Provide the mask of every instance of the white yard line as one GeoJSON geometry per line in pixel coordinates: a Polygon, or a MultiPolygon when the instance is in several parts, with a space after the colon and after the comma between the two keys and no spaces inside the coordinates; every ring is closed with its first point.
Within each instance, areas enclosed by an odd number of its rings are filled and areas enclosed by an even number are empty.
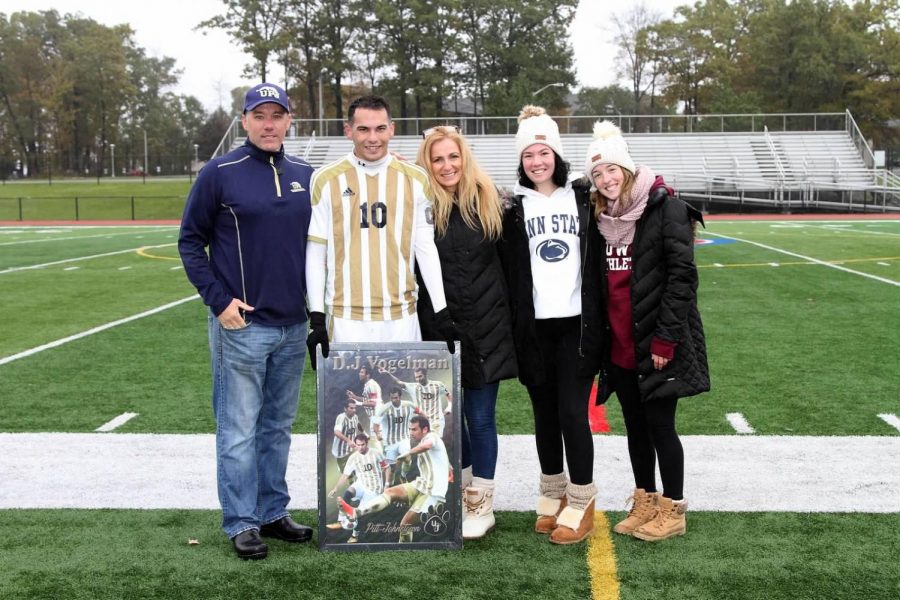
{"type": "Polygon", "coordinates": [[[862,233],[874,235],[884,235],[892,237],[900,237],[900,234],[892,232],[880,231],[875,231],[870,229],[852,228],[849,224],[853,222],[847,222],[847,227],[840,229],[818,225],[806,225],[806,227],[820,229],[833,232],[856,233],[862,233]]]}
{"type": "Polygon", "coordinates": [[[720,238],[727,239],[750,244],[765,249],[797,258],[819,265],[875,280],[884,283],[900,287],[900,282],[886,278],[855,270],[789,251],[757,242],[707,231],[705,234],[712,235],[720,238]]]}
{"type": "Polygon", "coordinates": [[[173,246],[177,243],[163,244],[137,247],[124,250],[72,258],[34,265],[19,267],[12,267],[0,271],[0,275],[9,273],[42,268],[55,265],[81,261],[135,252],[142,249],[160,248],[173,246]]]}
{"type": "Polygon", "coordinates": [[[900,431],[900,418],[897,417],[897,415],[889,413],[884,413],[882,414],[878,414],[878,417],[884,421],[889,425],[900,431]]]}
{"type": "Polygon", "coordinates": [[[110,432],[125,424],[130,420],[138,416],[138,413],[126,412],[118,416],[97,428],[95,432],[110,432]]]}
{"type": "Polygon", "coordinates": [[[7,246],[38,243],[60,241],[82,240],[92,238],[103,238],[126,235],[135,235],[134,231],[131,232],[107,233],[93,235],[64,237],[48,238],[25,240],[6,242],[0,243],[0,246],[7,246]]]}
{"type": "Polygon", "coordinates": [[[193,295],[128,317],[104,324],[76,334],[12,355],[0,358],[0,365],[7,364],[19,359],[28,357],[43,351],[61,346],[67,343],[78,340],[120,325],[127,323],[161,312],[189,301],[198,299],[199,295],[193,295]]]}
{"type": "MultiPolygon", "coordinates": [[[[216,489],[215,435],[86,433],[0,433],[0,509],[30,508],[218,509],[216,489]]],[[[693,511],[761,511],[900,513],[900,470],[885,466],[900,464],[900,435],[829,437],[791,436],[681,436],[686,458],[685,492],[693,511]]],[[[501,435],[494,507],[498,510],[533,511],[538,492],[539,469],[532,435],[501,435]]],[[[624,511],[624,502],[634,488],[625,436],[594,436],[595,462],[594,474],[599,492],[596,505],[603,510],[624,511]]],[[[288,467],[288,483],[292,499],[291,509],[312,509],[317,506],[317,467],[315,435],[294,435],[288,467]]]]}
{"type": "Polygon", "coordinates": [[[740,434],[752,434],[756,432],[741,413],[726,413],[726,418],[736,432],[740,434]]]}

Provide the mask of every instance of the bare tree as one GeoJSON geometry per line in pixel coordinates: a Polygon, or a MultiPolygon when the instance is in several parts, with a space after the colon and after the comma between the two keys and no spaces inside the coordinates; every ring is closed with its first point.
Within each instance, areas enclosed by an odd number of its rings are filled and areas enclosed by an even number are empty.
{"type": "Polygon", "coordinates": [[[652,105],[656,87],[659,83],[660,71],[658,63],[655,59],[656,54],[648,42],[647,30],[664,20],[662,14],[648,8],[644,2],[639,2],[621,13],[613,14],[612,23],[615,30],[614,41],[618,49],[616,59],[617,75],[629,80],[634,103],[634,114],[640,114],[644,96],[650,93],[652,105]]]}

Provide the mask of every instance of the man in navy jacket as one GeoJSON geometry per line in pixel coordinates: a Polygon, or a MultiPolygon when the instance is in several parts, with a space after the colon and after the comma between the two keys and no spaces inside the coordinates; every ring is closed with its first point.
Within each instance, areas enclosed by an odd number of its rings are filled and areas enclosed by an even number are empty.
{"type": "Polygon", "coordinates": [[[307,234],[311,212],[309,185],[313,169],[306,161],[284,155],[283,141],[291,124],[290,106],[284,89],[265,82],[248,90],[241,122],[249,138],[243,146],[209,162],[199,174],[186,202],[178,245],[187,276],[209,308],[209,340],[212,360],[213,406],[215,414],[218,493],[223,513],[223,530],[232,540],[236,552],[241,559],[263,559],[269,551],[261,536],[303,543],[311,538],[311,529],[293,522],[286,508],[290,501],[285,476],[306,351],[307,325],[305,275],[307,234]]]}

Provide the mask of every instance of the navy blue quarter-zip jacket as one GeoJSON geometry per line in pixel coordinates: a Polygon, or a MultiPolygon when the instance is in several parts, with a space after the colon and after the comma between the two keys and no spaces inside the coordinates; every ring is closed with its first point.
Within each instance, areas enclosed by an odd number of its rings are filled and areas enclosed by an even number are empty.
{"type": "Polygon", "coordinates": [[[271,326],[286,326],[305,322],[307,317],[305,305],[305,266],[307,235],[311,214],[309,184],[313,168],[303,160],[285,155],[283,149],[277,153],[263,151],[247,141],[243,146],[211,161],[201,170],[188,196],[181,225],[178,247],[188,279],[197,289],[204,302],[217,317],[235,297],[254,307],[245,317],[248,321],[271,326]]]}

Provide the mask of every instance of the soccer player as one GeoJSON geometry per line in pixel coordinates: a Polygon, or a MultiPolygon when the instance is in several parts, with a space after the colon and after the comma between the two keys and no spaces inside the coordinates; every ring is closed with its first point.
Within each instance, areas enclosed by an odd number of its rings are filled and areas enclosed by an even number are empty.
{"type": "Polygon", "coordinates": [[[429,292],[438,328],[453,353],[459,335],[446,308],[441,269],[435,242],[428,176],[421,167],[394,158],[387,149],[395,131],[388,103],[379,96],[362,96],[350,104],[344,132],[353,143],[353,152],[315,172],[311,184],[312,215],[307,246],[306,275],[310,316],[310,331],[307,342],[311,357],[315,357],[315,346],[322,345],[322,355],[327,357],[329,340],[337,342],[418,341],[422,339],[416,311],[417,286],[414,268],[416,264],[429,292]]]}
{"type": "Polygon", "coordinates": [[[371,366],[364,364],[359,368],[359,378],[363,384],[363,393],[361,396],[356,394],[351,390],[347,389],[347,397],[354,400],[357,404],[363,406],[364,411],[368,418],[371,436],[370,441],[372,446],[380,450],[382,445],[382,433],[381,420],[376,414],[377,407],[382,404],[382,392],[380,384],[373,378],[371,366]]]}
{"type": "Polygon", "coordinates": [[[344,467],[350,454],[355,450],[354,436],[358,433],[359,421],[356,412],[356,402],[352,399],[348,398],[345,403],[344,408],[344,412],[337,415],[333,431],[334,435],[332,447],[332,454],[336,459],[339,471],[343,472],[344,467]]]}
{"type": "Polygon", "coordinates": [[[377,497],[354,508],[340,498],[338,502],[339,506],[351,523],[360,517],[383,510],[389,506],[392,501],[404,502],[410,505],[400,522],[400,543],[412,542],[415,522],[422,522],[420,515],[432,511],[437,512],[446,499],[450,472],[450,462],[446,447],[440,437],[431,431],[428,419],[424,415],[418,414],[411,417],[409,427],[410,439],[413,446],[409,452],[400,456],[397,460],[406,460],[413,456],[418,458],[420,474],[414,482],[390,487],[377,497]]]}
{"type": "Polygon", "coordinates": [[[405,477],[408,472],[409,463],[405,460],[399,470],[395,466],[399,456],[406,453],[410,450],[409,432],[409,421],[416,411],[415,405],[411,402],[402,400],[402,391],[398,386],[390,390],[390,402],[381,404],[376,410],[376,415],[380,418],[384,433],[384,452],[386,461],[391,467],[391,483],[399,475],[405,483],[405,477]]]}
{"type": "Polygon", "coordinates": [[[445,384],[437,380],[429,380],[427,369],[423,368],[415,368],[414,373],[415,382],[402,382],[394,375],[383,369],[380,371],[387,374],[398,384],[406,388],[408,394],[414,400],[414,404],[418,410],[427,417],[432,425],[432,429],[439,437],[443,435],[445,423],[445,415],[450,413],[452,409],[452,398],[445,384]]]}
{"type": "MultiPolygon", "coordinates": [[[[372,499],[383,492],[387,483],[389,470],[382,454],[377,450],[369,448],[369,437],[363,433],[358,433],[354,438],[356,449],[347,460],[340,478],[334,487],[329,493],[329,497],[334,498],[341,487],[354,477],[354,482],[344,491],[343,500],[348,503],[354,502],[358,505],[372,499]]],[[[356,543],[359,537],[358,520],[352,523],[352,533],[346,543],[356,543]]],[[[342,522],[327,525],[328,529],[339,529],[343,527],[342,522]]]]}

